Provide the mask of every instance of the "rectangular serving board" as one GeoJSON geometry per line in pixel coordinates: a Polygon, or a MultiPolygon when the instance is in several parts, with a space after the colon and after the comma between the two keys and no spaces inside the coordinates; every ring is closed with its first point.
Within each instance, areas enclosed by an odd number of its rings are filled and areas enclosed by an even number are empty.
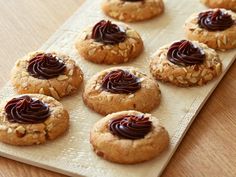
{"type": "MultiPolygon", "coordinates": [[[[16,147],[0,143],[0,155],[12,159],[71,176],[87,176],[96,177],[100,176],[107,177],[153,177],[160,176],[163,170],[174,153],[195,117],[234,61],[236,54],[236,50],[231,50],[220,54],[223,64],[223,72],[220,77],[206,85],[201,87],[187,88],[180,88],[166,84],[159,83],[162,93],[162,98],[160,106],[151,113],[159,118],[161,122],[167,129],[170,135],[170,144],[169,149],[153,160],[144,163],[133,165],[122,165],[108,162],[96,156],[91,147],[89,141],[89,132],[94,123],[103,117],[95,113],[88,109],[83,103],[80,90],[78,94],[63,99],[62,102],[68,110],[70,114],[70,129],[65,135],[55,140],[42,145],[31,146],[27,147],[16,147]]],[[[165,13],[161,16],[145,22],[128,24],[140,33],[144,41],[145,49],[142,55],[132,62],[121,65],[124,66],[134,66],[139,68],[146,73],[149,73],[148,62],[150,55],[163,45],[184,38],[183,26],[185,19],[194,12],[200,11],[206,8],[197,0],[180,0],[166,0],[165,3],[166,8],[165,13]]],[[[108,18],[102,12],[100,8],[101,0],[87,0],[72,17],[68,19],[65,23],[41,48],[42,50],[63,52],[74,58],[82,69],[85,76],[85,84],[90,77],[97,72],[112,66],[94,64],[85,60],[78,56],[74,46],[75,41],[82,29],[89,25],[96,23],[101,19],[108,18]]],[[[0,96],[0,100],[16,95],[10,83],[8,83],[2,90],[0,96]]]]}

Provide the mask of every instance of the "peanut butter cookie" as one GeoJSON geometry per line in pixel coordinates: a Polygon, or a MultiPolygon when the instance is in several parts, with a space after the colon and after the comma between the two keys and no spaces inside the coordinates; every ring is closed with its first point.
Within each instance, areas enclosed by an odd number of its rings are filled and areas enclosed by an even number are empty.
{"type": "Polygon", "coordinates": [[[149,114],[145,114],[140,112],[134,111],[123,111],[107,115],[105,118],[98,121],[93,127],[90,134],[90,141],[96,154],[101,157],[107,160],[118,163],[127,164],[132,164],[141,162],[149,160],[157,156],[168,147],[169,141],[169,137],[168,133],[165,128],[161,126],[158,119],[149,114]]]}
{"type": "Polygon", "coordinates": [[[77,91],[83,80],[83,74],[80,68],[76,65],[75,61],[68,56],[62,54],[54,53],[56,52],[50,53],[46,53],[41,51],[37,51],[29,54],[22,58],[18,60],[12,70],[11,77],[11,81],[17,92],[21,94],[30,93],[38,93],[47,95],[52,96],[58,100],[63,97],[74,93],[77,91]]]}
{"type": "Polygon", "coordinates": [[[156,79],[164,82],[168,82],[175,85],[184,87],[193,86],[200,86],[205,84],[221,74],[222,68],[222,64],[216,51],[210,48],[206,45],[195,41],[181,40],[168,45],[166,45],[157,50],[157,52],[151,57],[150,66],[150,70],[152,74],[156,79]]]}
{"type": "Polygon", "coordinates": [[[200,13],[198,14],[194,14],[189,17],[185,23],[185,31],[187,38],[191,40],[195,40],[206,44],[210,47],[215,49],[224,50],[229,49],[236,48],[236,13],[233,12],[228,10],[222,9],[211,9],[213,10],[208,10],[200,13]]]}
{"type": "Polygon", "coordinates": [[[212,8],[222,8],[229,9],[235,11],[236,11],[236,1],[234,0],[201,0],[201,2],[202,2],[206,5],[212,8]]]}
{"type": "Polygon", "coordinates": [[[133,22],[146,20],[157,16],[163,13],[164,11],[164,4],[162,0],[104,0],[103,4],[102,5],[102,9],[106,15],[119,20],[127,22],[133,22]]]}
{"type": "Polygon", "coordinates": [[[154,109],[160,102],[160,92],[159,87],[155,80],[149,77],[145,74],[132,67],[115,67],[100,72],[93,76],[87,83],[84,90],[83,97],[84,103],[90,108],[99,113],[104,115],[115,112],[119,111],[128,110],[135,110],[144,112],[148,112],[154,109]]]}
{"type": "Polygon", "coordinates": [[[52,140],[56,138],[62,134],[66,131],[69,125],[69,117],[68,113],[58,101],[51,97],[40,94],[29,94],[27,95],[20,95],[4,102],[2,104],[0,108],[0,141],[8,144],[17,145],[29,145],[45,143],[48,140],[52,140]]]}
{"type": "Polygon", "coordinates": [[[139,34],[134,30],[127,26],[123,24],[115,24],[109,21],[101,20],[103,21],[98,22],[94,27],[90,27],[86,29],[78,39],[75,45],[80,55],[86,59],[95,63],[104,64],[113,64],[124,63],[129,61],[139,56],[143,50],[143,43],[141,38],[139,34]]]}

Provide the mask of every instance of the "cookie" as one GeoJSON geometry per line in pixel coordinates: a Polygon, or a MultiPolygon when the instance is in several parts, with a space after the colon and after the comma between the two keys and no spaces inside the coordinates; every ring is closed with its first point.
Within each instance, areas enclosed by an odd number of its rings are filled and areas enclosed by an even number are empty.
{"type": "Polygon", "coordinates": [[[149,114],[145,114],[140,112],[134,111],[123,111],[111,114],[110,114],[100,120],[95,124],[91,130],[90,135],[90,141],[96,154],[101,157],[107,160],[118,163],[127,164],[132,164],[141,162],[146,161],[152,159],[157,156],[168,147],[169,141],[169,137],[168,133],[165,128],[160,125],[159,120],[155,117],[149,114]]]}
{"type": "Polygon", "coordinates": [[[90,27],[84,30],[82,34],[77,40],[75,46],[79,54],[86,59],[95,63],[104,64],[115,64],[124,63],[129,61],[139,56],[143,50],[143,42],[139,34],[134,30],[127,26],[123,24],[115,24],[109,21],[101,20],[103,21],[98,22],[94,27],[90,27]]]}
{"type": "Polygon", "coordinates": [[[115,19],[116,19],[127,22],[133,22],[146,20],[157,16],[163,13],[164,11],[164,4],[162,0],[104,0],[103,4],[102,5],[102,9],[106,15],[107,15],[115,19]]]}
{"type": "Polygon", "coordinates": [[[236,11],[236,1],[234,0],[201,0],[202,4],[203,3],[211,8],[222,8],[229,9],[235,11],[236,11]]]}
{"type": "Polygon", "coordinates": [[[160,101],[160,92],[159,87],[155,80],[149,77],[145,74],[141,72],[137,69],[132,67],[116,67],[104,70],[94,75],[87,83],[84,90],[83,95],[83,100],[86,105],[93,110],[101,114],[106,115],[110,113],[126,110],[135,110],[143,112],[149,112],[159,105],[160,101]]]}
{"type": "Polygon", "coordinates": [[[75,61],[68,56],[60,54],[54,52],[50,53],[46,53],[42,51],[36,51],[38,52],[33,52],[18,60],[12,70],[11,77],[11,81],[17,92],[21,94],[32,93],[38,93],[43,94],[54,97],[59,100],[61,98],[65,96],[70,95],[76,92],[81,84],[83,80],[83,74],[80,68],[76,65],[75,61]]]}
{"type": "Polygon", "coordinates": [[[187,38],[191,40],[195,40],[206,44],[210,47],[215,49],[224,50],[229,49],[236,48],[236,13],[233,12],[228,10],[222,9],[211,9],[213,10],[208,10],[200,13],[198,14],[194,14],[189,17],[185,23],[185,31],[187,38]]]}
{"type": "Polygon", "coordinates": [[[52,140],[56,138],[62,134],[66,131],[69,125],[69,116],[67,111],[63,107],[63,105],[53,98],[45,95],[39,94],[29,94],[27,95],[19,95],[13,98],[9,99],[1,104],[0,109],[0,141],[8,144],[17,145],[27,145],[40,144],[44,143],[48,140],[52,140]]]}
{"type": "Polygon", "coordinates": [[[220,75],[222,71],[222,64],[219,58],[219,56],[214,49],[209,48],[208,46],[202,43],[195,41],[181,40],[164,46],[159,49],[155,52],[151,58],[150,63],[150,71],[156,79],[161,81],[170,83],[175,85],[184,87],[193,86],[201,86],[212,80],[216,77],[220,75]]]}

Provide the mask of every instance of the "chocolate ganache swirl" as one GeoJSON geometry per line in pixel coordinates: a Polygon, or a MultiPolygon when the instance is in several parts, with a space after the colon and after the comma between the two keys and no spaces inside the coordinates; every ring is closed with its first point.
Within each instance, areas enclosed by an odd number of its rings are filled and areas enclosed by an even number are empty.
{"type": "Polygon", "coordinates": [[[152,127],[152,122],[148,120],[150,119],[148,117],[144,117],[144,115],[140,116],[129,115],[116,119],[114,119],[109,122],[109,129],[112,133],[113,134],[123,138],[130,139],[140,139],[145,137],[145,135],[149,133],[152,127]]]}
{"type": "Polygon", "coordinates": [[[187,66],[197,64],[201,64],[203,63],[206,56],[204,51],[199,47],[195,45],[191,42],[186,40],[181,40],[181,41],[173,43],[169,48],[168,52],[167,53],[167,59],[171,62],[177,65],[183,66],[187,66]]]}
{"type": "Polygon", "coordinates": [[[117,94],[127,94],[134,93],[141,88],[141,83],[140,79],[133,74],[128,71],[119,69],[120,70],[112,71],[105,76],[102,81],[102,87],[105,91],[117,94]]]}
{"type": "Polygon", "coordinates": [[[204,28],[210,31],[222,31],[229,28],[235,23],[231,15],[226,12],[224,12],[219,9],[215,11],[208,11],[200,13],[198,17],[198,23],[201,28],[204,28]]]}
{"type": "Polygon", "coordinates": [[[60,59],[56,56],[52,54],[48,53],[41,53],[37,55],[29,61],[28,67],[27,69],[30,74],[31,75],[36,78],[43,79],[48,79],[56,77],[63,73],[66,67],[65,63],[60,59]]]}
{"type": "Polygon", "coordinates": [[[15,122],[19,123],[28,124],[40,123],[45,121],[50,115],[50,111],[48,105],[43,103],[42,101],[32,98],[31,97],[26,95],[27,96],[23,96],[16,98],[14,98],[7,103],[5,107],[5,111],[7,115],[8,121],[11,122],[15,123],[15,122]]]}
{"type": "Polygon", "coordinates": [[[95,41],[104,43],[105,44],[110,44],[112,45],[117,44],[121,42],[124,42],[126,38],[126,34],[125,29],[115,24],[112,24],[111,21],[108,20],[108,21],[103,20],[99,22],[93,27],[92,33],[92,37],[95,41]]]}

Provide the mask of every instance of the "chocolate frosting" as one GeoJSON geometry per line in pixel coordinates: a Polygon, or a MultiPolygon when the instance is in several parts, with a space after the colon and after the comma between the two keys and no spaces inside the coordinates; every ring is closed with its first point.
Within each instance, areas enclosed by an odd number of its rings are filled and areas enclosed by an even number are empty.
{"type": "Polygon", "coordinates": [[[186,40],[181,40],[181,41],[173,43],[169,48],[168,52],[167,53],[167,59],[171,62],[177,65],[184,66],[199,64],[201,64],[203,63],[206,56],[205,57],[205,52],[199,47],[195,45],[191,42],[186,40]]]}
{"type": "Polygon", "coordinates": [[[37,55],[29,61],[28,67],[27,69],[31,76],[41,79],[47,79],[54,78],[58,76],[63,73],[66,67],[65,63],[60,59],[56,56],[52,54],[48,53],[41,53],[37,55]]]}
{"type": "Polygon", "coordinates": [[[27,96],[23,96],[16,98],[14,98],[7,103],[5,107],[5,111],[7,115],[8,121],[13,123],[18,122],[16,123],[29,124],[40,123],[45,121],[50,115],[50,111],[48,105],[43,103],[42,101],[32,98],[31,97],[26,95],[27,96]]]}
{"type": "Polygon", "coordinates": [[[112,71],[105,76],[102,81],[102,87],[105,91],[117,94],[127,94],[134,93],[141,88],[141,83],[140,79],[128,71],[119,69],[120,70],[112,71]]]}
{"type": "Polygon", "coordinates": [[[208,11],[200,13],[198,17],[198,23],[201,28],[204,28],[210,31],[222,31],[229,28],[235,23],[230,14],[229,14],[218,9],[219,10],[213,11],[208,11]]]}
{"type": "Polygon", "coordinates": [[[151,130],[152,126],[152,122],[150,120],[149,122],[149,117],[144,117],[144,115],[140,116],[130,115],[128,115],[123,117],[114,119],[109,122],[109,129],[112,133],[113,134],[118,136],[122,138],[136,140],[134,139],[139,139],[144,138],[146,134],[148,134],[151,130]]]}
{"type": "Polygon", "coordinates": [[[93,39],[98,42],[101,42],[105,44],[109,44],[113,45],[122,42],[124,42],[126,38],[126,34],[125,29],[115,24],[112,24],[111,21],[108,20],[108,21],[103,20],[99,22],[93,27],[92,34],[92,39],[93,39]]]}

